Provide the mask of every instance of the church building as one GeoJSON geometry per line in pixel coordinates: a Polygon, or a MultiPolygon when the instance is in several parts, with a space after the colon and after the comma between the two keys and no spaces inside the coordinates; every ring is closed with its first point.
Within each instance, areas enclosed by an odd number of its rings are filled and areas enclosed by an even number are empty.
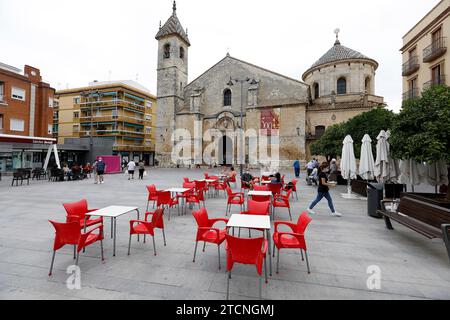
{"type": "MultiPolygon", "coordinates": [[[[156,158],[160,166],[169,167],[177,164],[172,153],[179,140],[175,133],[180,129],[190,132],[191,141],[182,141],[205,150],[212,141],[204,141],[204,133],[211,129],[223,133],[218,139],[218,151],[214,156],[216,165],[232,165],[244,160],[248,163],[248,151],[245,159],[239,159],[237,149],[240,145],[238,136],[230,136],[227,132],[241,129],[246,132],[250,130],[267,138],[270,144],[276,144],[278,149],[279,167],[291,167],[294,160],[308,160],[311,156],[309,146],[323,134],[327,127],[350,119],[373,108],[385,106],[383,97],[375,96],[375,75],[378,65],[376,61],[356,51],[341,45],[336,31],[336,40],[331,49],[327,52],[303,74],[302,79],[294,79],[227,55],[193,81],[188,82],[188,69],[190,41],[177,16],[175,1],[172,15],[160,28],[156,36],[158,43],[157,100],[158,105],[156,143],[156,158]]],[[[192,164],[199,164],[207,162],[202,153],[192,157],[192,164]]],[[[245,144],[247,150],[249,143],[248,137],[245,144]]]]}

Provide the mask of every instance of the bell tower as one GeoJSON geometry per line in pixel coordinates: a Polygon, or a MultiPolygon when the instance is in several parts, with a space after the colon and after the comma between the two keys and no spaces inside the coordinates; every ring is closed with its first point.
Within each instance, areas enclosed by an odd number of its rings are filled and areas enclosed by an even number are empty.
{"type": "Polygon", "coordinates": [[[167,167],[173,164],[171,160],[171,154],[173,147],[172,134],[176,128],[176,114],[182,106],[184,102],[184,88],[187,84],[188,78],[188,49],[191,45],[187,34],[184,30],[176,14],[177,9],[176,4],[176,0],[173,3],[173,12],[171,16],[163,26],[160,25],[159,31],[155,37],[158,42],[157,92],[157,112],[156,157],[161,167],[167,167]]]}

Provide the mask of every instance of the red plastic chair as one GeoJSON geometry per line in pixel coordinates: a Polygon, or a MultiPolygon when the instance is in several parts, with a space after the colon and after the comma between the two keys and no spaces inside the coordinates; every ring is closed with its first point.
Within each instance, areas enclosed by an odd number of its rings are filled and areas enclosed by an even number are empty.
{"type": "Polygon", "coordinates": [[[207,171],[206,173],[205,171],[204,176],[206,180],[210,179],[209,173],[207,171]]]}
{"type": "Polygon", "coordinates": [[[198,242],[204,242],[203,252],[205,252],[206,243],[210,243],[218,245],[218,256],[219,270],[221,269],[220,262],[220,245],[224,242],[227,229],[222,229],[214,228],[214,225],[219,222],[223,222],[228,223],[228,219],[223,218],[213,219],[209,219],[207,212],[205,208],[202,208],[198,211],[192,213],[195,218],[198,226],[193,262],[195,263],[196,254],[197,250],[198,242]]]}
{"type": "Polygon", "coordinates": [[[281,194],[282,186],[282,184],[278,183],[272,183],[267,185],[269,191],[271,191],[274,196],[281,194]]]}
{"type": "Polygon", "coordinates": [[[298,180],[294,179],[291,182],[291,188],[290,189],[288,185],[285,185],[284,189],[283,187],[283,191],[287,193],[290,190],[292,190],[292,196],[294,196],[294,192],[297,200],[298,202],[298,197],[297,188],[298,180]]]}
{"type": "Polygon", "coordinates": [[[291,213],[290,204],[289,200],[291,196],[292,190],[289,190],[286,195],[279,194],[275,195],[272,203],[273,211],[273,215],[275,218],[275,209],[278,208],[287,208],[289,212],[290,219],[292,222],[292,217],[291,213]]]}
{"type": "MultiPolygon", "coordinates": [[[[154,217],[158,215],[158,210],[155,212],[147,212],[145,215],[145,221],[147,222],[149,221],[148,218],[150,215],[152,218],[152,222],[155,229],[161,229],[163,234],[164,244],[165,247],[166,245],[165,229],[164,224],[164,209],[162,209],[161,218],[159,219],[156,217],[154,217]]],[[[144,237],[144,244],[146,240],[145,234],[144,237]]]]}
{"type": "Polygon", "coordinates": [[[220,182],[218,181],[216,185],[214,186],[216,194],[219,195],[220,191],[224,191],[225,195],[227,192],[227,188],[229,188],[228,180],[226,178],[224,181],[220,182]]]}
{"type": "Polygon", "coordinates": [[[173,198],[171,197],[171,193],[167,191],[158,191],[157,194],[158,199],[157,202],[157,207],[158,209],[163,208],[167,208],[169,211],[169,216],[168,220],[170,221],[170,217],[171,209],[175,206],[177,206],[178,210],[178,215],[179,213],[179,202],[177,197],[173,198]]]}
{"type": "Polygon", "coordinates": [[[253,189],[255,191],[269,191],[269,189],[267,185],[263,185],[261,186],[255,185],[253,189]]]}
{"type": "Polygon", "coordinates": [[[185,183],[191,183],[190,179],[186,177],[183,178],[184,182],[185,183]]]}
{"type": "Polygon", "coordinates": [[[151,235],[153,240],[154,255],[157,255],[156,251],[155,238],[154,230],[162,225],[162,229],[164,230],[163,217],[164,209],[159,209],[152,213],[146,213],[145,221],[133,220],[130,221],[130,233],[129,240],[128,255],[130,255],[131,243],[132,235],[144,235],[144,244],[146,235],[151,235]],[[148,223],[147,219],[149,215],[152,215],[152,221],[148,223]]]}
{"type": "MultiPolygon", "coordinates": [[[[73,217],[78,217],[79,224],[81,229],[82,229],[86,232],[87,227],[90,227],[99,224],[103,224],[103,217],[95,219],[91,219],[91,216],[88,215],[88,213],[98,210],[99,209],[88,209],[88,205],[87,200],[83,199],[83,200],[73,203],[62,204],[65,209],[68,217],[70,216],[73,222],[73,217]]],[[[69,222],[69,220],[66,221],[69,222]]]]}
{"type": "Polygon", "coordinates": [[[206,181],[197,181],[197,180],[193,183],[195,183],[195,189],[198,191],[203,191],[201,192],[205,193],[209,190],[208,189],[206,181]]]}
{"type": "Polygon", "coordinates": [[[241,211],[243,211],[244,206],[245,202],[245,197],[244,193],[238,192],[240,193],[233,193],[230,187],[228,185],[226,189],[226,191],[228,196],[227,205],[227,209],[226,214],[228,217],[228,213],[231,213],[231,206],[234,205],[238,205],[241,207],[241,211]]]}
{"type": "Polygon", "coordinates": [[[158,200],[157,194],[157,190],[155,185],[148,185],[150,186],[146,186],[146,187],[148,191],[148,198],[147,207],[146,211],[148,211],[149,203],[152,202],[153,202],[153,208],[155,207],[155,203],[157,203],[157,198],[158,200]]]}
{"type": "Polygon", "coordinates": [[[264,202],[260,202],[252,200],[248,200],[247,210],[240,213],[242,214],[255,215],[269,215],[270,209],[270,201],[264,202]]]}
{"type": "Polygon", "coordinates": [[[190,194],[186,199],[186,204],[194,203],[197,204],[200,210],[200,202],[203,202],[203,206],[205,206],[205,199],[203,190],[195,189],[195,191],[190,194]]]}
{"type": "Polygon", "coordinates": [[[257,273],[260,275],[260,280],[259,297],[262,298],[262,267],[264,262],[265,274],[265,282],[268,283],[267,274],[266,254],[268,249],[268,242],[264,238],[248,239],[236,238],[227,234],[226,238],[228,250],[227,251],[227,270],[229,273],[227,284],[227,301],[229,298],[229,289],[231,276],[231,272],[235,263],[250,265],[255,265],[257,273]]]}
{"type": "Polygon", "coordinates": [[[103,238],[103,224],[85,233],[81,232],[78,216],[69,216],[68,218],[69,222],[65,223],[60,223],[52,221],[48,221],[54,226],[56,232],[53,249],[53,255],[49,275],[51,277],[55,258],[56,251],[67,245],[74,245],[74,259],[76,259],[76,265],[78,265],[80,251],[92,244],[100,240],[102,261],[104,261],[103,248],[102,242],[103,238]],[[93,232],[99,229],[99,233],[95,233],[93,232]]]}
{"type": "Polygon", "coordinates": [[[310,270],[308,258],[307,249],[306,243],[304,235],[307,227],[312,220],[306,212],[303,212],[299,218],[297,224],[294,224],[290,222],[275,222],[275,231],[273,237],[274,244],[273,247],[273,254],[275,257],[275,245],[278,249],[277,266],[277,274],[279,273],[279,269],[280,249],[300,249],[302,258],[302,261],[304,261],[303,252],[304,250],[306,259],[308,274],[310,274],[310,270]],[[282,225],[289,227],[292,232],[280,232],[278,228],[282,225]]]}

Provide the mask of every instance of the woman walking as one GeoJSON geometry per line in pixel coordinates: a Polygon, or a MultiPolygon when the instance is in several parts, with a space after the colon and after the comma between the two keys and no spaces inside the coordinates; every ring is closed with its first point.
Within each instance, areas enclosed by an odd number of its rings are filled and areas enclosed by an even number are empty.
{"type": "Polygon", "coordinates": [[[311,214],[316,214],[313,210],[316,205],[324,198],[326,198],[328,202],[329,207],[331,211],[331,217],[341,217],[342,215],[335,210],[331,196],[329,192],[329,188],[334,188],[337,186],[334,184],[328,183],[328,179],[327,174],[329,171],[329,164],[325,161],[319,168],[319,184],[317,197],[309,207],[307,211],[311,214]]]}
{"type": "Polygon", "coordinates": [[[143,160],[140,160],[138,164],[139,172],[139,179],[142,180],[143,180],[145,169],[145,164],[143,160]]]}

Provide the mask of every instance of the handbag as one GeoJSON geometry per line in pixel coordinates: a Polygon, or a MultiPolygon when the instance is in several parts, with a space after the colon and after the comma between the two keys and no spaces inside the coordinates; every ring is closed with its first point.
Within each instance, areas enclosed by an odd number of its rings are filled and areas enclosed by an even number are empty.
{"type": "Polygon", "coordinates": [[[143,175],[146,176],[147,176],[147,171],[144,171],[143,175]]]}

